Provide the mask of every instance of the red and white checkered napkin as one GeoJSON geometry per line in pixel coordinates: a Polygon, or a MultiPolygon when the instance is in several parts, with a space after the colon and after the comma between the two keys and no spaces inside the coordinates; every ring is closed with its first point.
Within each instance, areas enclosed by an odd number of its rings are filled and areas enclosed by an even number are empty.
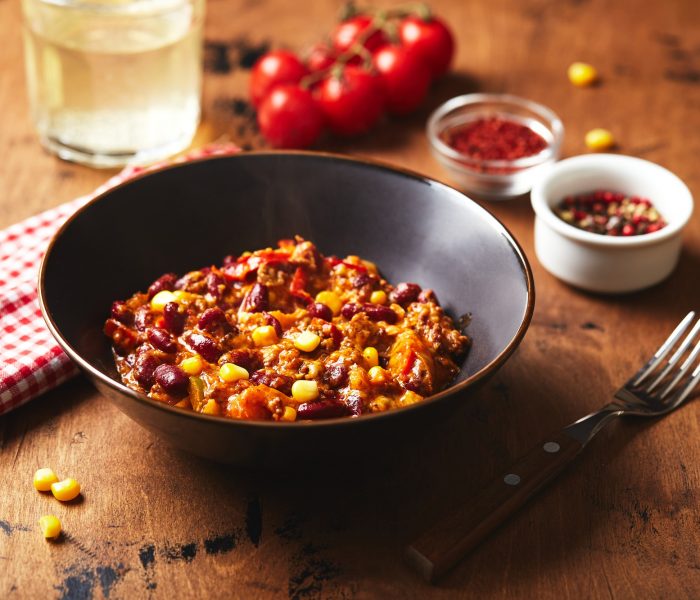
{"type": "MultiPolygon", "coordinates": [[[[6,413],[77,374],[78,370],[51,335],[41,315],[37,297],[37,281],[39,264],[51,238],[67,218],[96,195],[145,170],[153,170],[170,163],[161,163],[147,168],[127,167],[92,193],[27,219],[0,232],[0,415],[6,413]]],[[[174,160],[181,162],[205,156],[234,154],[241,149],[232,144],[214,144],[174,160]]]]}

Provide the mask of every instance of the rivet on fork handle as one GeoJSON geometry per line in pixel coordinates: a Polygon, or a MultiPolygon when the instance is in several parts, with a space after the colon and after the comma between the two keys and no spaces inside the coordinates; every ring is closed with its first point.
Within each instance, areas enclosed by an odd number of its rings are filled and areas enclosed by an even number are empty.
{"type": "Polygon", "coordinates": [[[574,458],[583,447],[580,442],[560,432],[532,450],[510,468],[509,472],[496,480],[470,503],[459,507],[418,537],[406,550],[406,559],[413,568],[419,572],[426,581],[433,582],[453,567],[473,548],[528,500],[532,495],[557,474],[574,458]]]}

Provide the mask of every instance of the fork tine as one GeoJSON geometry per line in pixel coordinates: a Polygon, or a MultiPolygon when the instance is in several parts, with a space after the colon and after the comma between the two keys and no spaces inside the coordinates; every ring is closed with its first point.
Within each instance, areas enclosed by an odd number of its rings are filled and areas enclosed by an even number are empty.
{"type": "Polygon", "coordinates": [[[692,343],[700,330],[700,319],[699,319],[685,338],[679,347],[669,360],[666,366],[646,390],[647,392],[651,392],[664,379],[679,360],[685,353],[692,343]]]}
{"type": "Polygon", "coordinates": [[[635,375],[631,381],[631,386],[638,386],[651,372],[655,370],[685,331],[695,316],[695,312],[691,311],[677,326],[671,334],[642,369],[635,375]]]}
{"type": "Polygon", "coordinates": [[[696,360],[700,354],[700,342],[698,342],[688,357],[683,363],[676,374],[673,379],[662,392],[660,395],[660,399],[664,399],[677,384],[685,374],[688,369],[696,360]]]}
{"type": "Polygon", "coordinates": [[[698,365],[692,374],[690,379],[684,388],[674,396],[671,406],[669,408],[673,409],[682,403],[686,398],[693,390],[700,381],[700,365],[698,365]]]}

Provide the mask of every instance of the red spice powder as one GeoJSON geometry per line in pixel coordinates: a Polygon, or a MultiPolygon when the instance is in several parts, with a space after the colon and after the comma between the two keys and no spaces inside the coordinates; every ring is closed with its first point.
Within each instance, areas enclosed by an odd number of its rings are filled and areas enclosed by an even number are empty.
{"type": "Polygon", "coordinates": [[[530,156],[537,154],[547,147],[547,143],[544,138],[529,127],[518,122],[496,117],[478,119],[457,127],[444,131],[441,136],[444,142],[460,153],[472,159],[479,160],[513,160],[530,156]]]}

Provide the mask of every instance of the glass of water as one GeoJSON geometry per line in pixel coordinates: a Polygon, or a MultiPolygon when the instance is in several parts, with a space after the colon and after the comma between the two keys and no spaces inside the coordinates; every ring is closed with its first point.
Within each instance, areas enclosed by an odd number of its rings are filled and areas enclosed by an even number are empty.
{"type": "Polygon", "coordinates": [[[183,150],[192,140],[200,118],[204,0],[22,0],[28,92],[33,119],[43,145],[65,159],[98,167],[112,167],[153,162],[183,150]]]}

